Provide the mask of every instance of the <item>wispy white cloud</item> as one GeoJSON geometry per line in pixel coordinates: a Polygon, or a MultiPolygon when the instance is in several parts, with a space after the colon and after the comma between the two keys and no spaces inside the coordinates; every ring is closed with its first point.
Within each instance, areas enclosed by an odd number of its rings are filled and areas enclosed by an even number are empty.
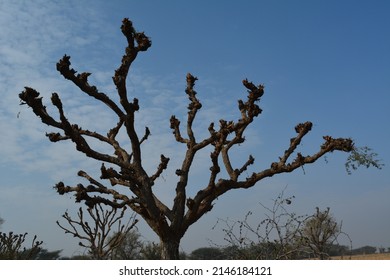
{"type": "MultiPolygon", "coordinates": [[[[60,148],[53,148],[49,143],[44,150],[34,149],[39,145],[45,145],[44,133],[49,131],[33,116],[28,108],[19,106],[19,100],[17,95],[27,85],[38,89],[44,97],[46,102],[49,102],[49,94],[53,91],[72,91],[71,87],[54,71],[56,58],[52,56],[61,53],[68,47],[72,49],[92,43],[98,39],[95,33],[79,32],[84,28],[87,32],[90,27],[89,22],[96,22],[94,18],[87,18],[92,13],[88,11],[83,11],[73,5],[74,1],[63,2],[59,1],[2,1],[0,11],[0,23],[2,27],[0,31],[0,77],[2,95],[0,101],[0,116],[2,120],[0,126],[2,133],[0,151],[2,155],[1,160],[3,164],[13,162],[28,170],[46,167],[51,174],[59,170],[52,155],[59,155],[65,151],[60,148]],[[85,17],[79,17],[82,13],[85,17]]],[[[48,111],[52,111],[48,105],[48,111]]],[[[72,162],[74,158],[67,161],[72,162]]]]}
{"type": "MultiPolygon", "coordinates": [[[[2,178],[1,187],[0,215],[6,221],[1,230],[23,233],[27,231],[32,235],[37,234],[39,239],[50,249],[70,248],[75,241],[69,240],[54,223],[67,208],[75,208],[74,198],[59,197],[51,187],[61,179],[71,184],[77,182],[76,173],[80,168],[93,167],[92,163],[76,152],[72,143],[52,144],[45,136],[45,132],[51,132],[51,128],[44,126],[28,107],[19,105],[18,93],[22,91],[24,86],[30,86],[40,91],[49,112],[58,115],[50,103],[50,94],[54,91],[65,93],[64,99],[66,107],[72,100],[79,108],[74,117],[76,122],[81,120],[91,109],[89,104],[83,104],[78,97],[67,98],[76,91],[73,85],[62,78],[55,70],[55,63],[65,52],[88,46],[99,40],[98,34],[89,31],[98,25],[99,18],[92,17],[93,9],[82,10],[80,6],[74,5],[75,1],[0,1],[0,83],[0,132],[0,173],[2,178]]],[[[103,31],[106,25],[100,24],[103,31]]]]}

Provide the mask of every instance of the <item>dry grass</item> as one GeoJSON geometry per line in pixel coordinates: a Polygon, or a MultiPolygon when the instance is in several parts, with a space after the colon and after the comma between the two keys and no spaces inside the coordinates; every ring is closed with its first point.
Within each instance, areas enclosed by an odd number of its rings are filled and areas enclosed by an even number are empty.
{"type": "Polygon", "coordinates": [[[390,253],[380,253],[378,254],[369,254],[355,255],[349,256],[349,255],[341,257],[333,257],[330,259],[337,260],[390,260],[390,253]]]}

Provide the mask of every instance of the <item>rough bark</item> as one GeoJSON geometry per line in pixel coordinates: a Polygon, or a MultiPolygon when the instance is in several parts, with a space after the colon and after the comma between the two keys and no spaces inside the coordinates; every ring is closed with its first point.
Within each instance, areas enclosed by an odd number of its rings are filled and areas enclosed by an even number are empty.
{"type": "Polygon", "coordinates": [[[69,140],[74,142],[77,150],[89,157],[102,162],[100,179],[109,181],[111,187],[105,185],[90,176],[84,171],[79,171],[78,175],[89,181],[88,185],[67,186],[61,181],[54,187],[59,194],[74,193],[77,202],[83,201],[90,207],[102,203],[118,209],[128,206],[142,217],[161,239],[163,252],[162,257],[171,259],[178,258],[178,244],[188,228],[206,213],[212,209],[215,199],[232,189],[246,189],[252,187],[260,180],[282,173],[287,173],[317,160],[325,154],[335,151],[350,152],[354,147],[352,139],[324,137],[324,142],[313,155],[303,155],[296,151],[303,138],[312,128],[312,122],[301,123],[295,127],[296,135],[291,138],[289,144],[278,160],[270,164],[269,168],[253,172],[251,176],[244,178],[243,173],[253,166],[255,159],[251,154],[242,166],[234,166],[230,158],[230,150],[245,141],[244,131],[262,111],[257,104],[264,93],[264,87],[245,80],[243,84],[248,93],[246,99],[238,101],[239,120],[235,121],[220,120],[218,129],[213,122],[208,127],[210,135],[204,139],[196,140],[193,123],[202,105],[198,99],[194,88],[197,77],[187,73],[185,91],[189,99],[188,112],[185,129],[186,135],[181,134],[180,120],[172,116],[169,123],[177,143],[186,145],[187,149],[180,168],[175,172],[178,179],[172,209],[165,205],[153,192],[155,182],[168,166],[169,158],[161,155],[159,164],[154,174],[149,174],[143,169],[141,146],[151,133],[147,127],[141,140],[135,130],[135,112],[139,110],[138,99],[129,100],[126,87],[126,80],[132,63],[140,52],[147,51],[152,42],[144,33],[135,31],[131,21],[124,19],[121,29],[127,40],[127,45],[121,64],[115,72],[113,79],[119,98],[119,105],[107,95],[88,83],[89,72],[79,74],[71,68],[70,57],[66,55],[57,63],[57,69],[63,77],[73,82],[81,91],[103,103],[117,115],[117,123],[105,135],[84,129],[76,124],[71,124],[66,117],[60,97],[57,93],[53,93],[51,100],[59,113],[58,121],[49,115],[37,91],[28,87],[19,95],[23,104],[27,104],[44,123],[61,131],[46,134],[51,142],[56,142],[69,140]],[[200,186],[195,197],[188,197],[186,190],[190,170],[196,153],[211,145],[209,180],[207,186],[200,186]],[[115,151],[115,155],[104,154],[92,148],[88,143],[91,138],[98,140],[112,146],[115,151]],[[120,143],[115,139],[121,128],[126,131],[131,148],[129,151],[124,148],[126,143],[120,143]],[[223,167],[228,174],[227,178],[218,177],[223,167]],[[118,186],[123,186],[122,191],[118,191],[118,186]],[[106,167],[104,163],[114,167],[106,167]]]}
{"type": "Polygon", "coordinates": [[[173,236],[164,239],[160,239],[160,241],[161,259],[168,260],[175,260],[179,259],[179,254],[180,238],[177,238],[173,236]]]}

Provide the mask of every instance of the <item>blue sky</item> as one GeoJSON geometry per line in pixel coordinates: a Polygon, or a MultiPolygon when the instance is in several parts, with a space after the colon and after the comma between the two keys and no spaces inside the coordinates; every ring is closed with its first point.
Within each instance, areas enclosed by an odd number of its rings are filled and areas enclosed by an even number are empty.
{"type": "MultiPolygon", "coordinates": [[[[55,71],[55,64],[65,53],[71,56],[72,66],[80,72],[93,72],[90,81],[114,98],[116,91],[111,79],[120,62],[126,40],[120,32],[121,19],[128,16],[138,31],[144,31],[152,40],[152,47],[137,58],[128,77],[129,93],[140,100],[141,109],[137,116],[137,129],[141,134],[146,126],[150,127],[152,136],[144,146],[145,168],[151,171],[158,165],[161,152],[171,158],[170,166],[159,182],[158,193],[167,204],[171,203],[175,182],[174,170],[178,168],[184,149],[176,145],[169,127],[169,116],[174,114],[183,120],[186,114],[185,77],[188,71],[199,78],[196,89],[203,105],[195,125],[198,138],[206,136],[209,123],[223,118],[236,120],[239,116],[236,101],[246,94],[241,82],[245,77],[257,84],[264,84],[266,92],[260,103],[263,113],[247,131],[247,140],[234,154],[238,166],[251,154],[257,159],[252,171],[266,168],[281,155],[294,135],[294,125],[310,120],[314,123],[313,131],[302,141],[302,154],[314,153],[321,144],[323,135],[353,138],[358,146],[368,146],[374,149],[386,165],[382,170],[360,169],[349,176],[344,170],[345,154],[328,155],[328,164],[323,160],[290,174],[278,176],[260,182],[250,190],[234,191],[217,200],[215,208],[189,230],[182,243],[182,249],[188,252],[198,247],[209,245],[209,240],[218,243],[223,237],[222,229],[212,229],[218,218],[242,219],[250,209],[261,219],[264,211],[259,202],[268,205],[287,185],[286,194],[297,196],[290,210],[302,214],[314,213],[316,206],[330,208],[352,240],[354,247],[366,245],[390,247],[390,176],[388,170],[390,132],[387,123],[389,119],[390,57],[389,17],[390,5],[387,1],[98,1],[17,1],[5,0],[0,2],[0,73],[1,96],[0,103],[0,215],[5,221],[0,230],[37,234],[49,250],[64,249],[65,256],[80,253],[76,240],[64,234],[55,223],[67,209],[74,214],[78,207],[71,196],[59,197],[51,187],[60,180],[72,185],[81,181],[76,175],[78,170],[83,169],[98,176],[100,166],[78,154],[71,143],[50,143],[44,133],[53,131],[40,123],[28,107],[20,106],[18,95],[27,85],[40,91],[49,109],[51,92],[59,92],[70,120],[92,130],[104,130],[110,127],[114,116],[103,107],[86,97],[55,71]]],[[[209,150],[196,158],[188,193],[196,193],[197,187],[203,183],[209,166],[209,150]]],[[[155,234],[140,222],[140,230],[146,240],[156,240],[155,234]]]]}

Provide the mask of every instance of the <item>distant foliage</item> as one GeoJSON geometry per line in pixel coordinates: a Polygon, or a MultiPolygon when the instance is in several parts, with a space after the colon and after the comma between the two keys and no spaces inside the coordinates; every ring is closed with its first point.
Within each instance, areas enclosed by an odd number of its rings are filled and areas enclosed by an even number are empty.
{"type": "Polygon", "coordinates": [[[365,246],[355,249],[353,249],[351,253],[353,254],[351,255],[355,255],[370,254],[374,254],[376,252],[377,248],[372,246],[365,246]]]}
{"type": "Polygon", "coordinates": [[[141,259],[150,260],[160,260],[161,258],[161,250],[160,245],[154,242],[147,242],[143,244],[141,251],[141,259]]]}
{"type": "Polygon", "coordinates": [[[130,231],[126,232],[122,233],[123,232],[114,233],[112,237],[109,239],[108,243],[115,242],[115,239],[120,239],[122,243],[112,250],[111,258],[119,260],[132,260],[141,259],[141,252],[143,247],[143,243],[140,239],[140,234],[135,228],[130,231]]]}
{"type": "Polygon", "coordinates": [[[203,247],[195,250],[191,252],[189,258],[193,260],[219,260],[226,259],[226,255],[223,249],[216,247],[203,247]]]}
{"type": "Polygon", "coordinates": [[[63,250],[58,250],[50,251],[46,249],[42,249],[37,255],[35,259],[40,260],[57,260],[61,258],[60,255],[62,251],[63,250]]]}
{"type": "Polygon", "coordinates": [[[34,236],[31,246],[29,248],[25,247],[24,243],[26,242],[26,237],[28,233],[20,234],[15,234],[12,232],[7,233],[0,232],[0,259],[5,260],[23,260],[36,259],[40,251],[42,250],[41,246],[43,242],[41,241],[37,241],[37,236],[34,236]]]}

